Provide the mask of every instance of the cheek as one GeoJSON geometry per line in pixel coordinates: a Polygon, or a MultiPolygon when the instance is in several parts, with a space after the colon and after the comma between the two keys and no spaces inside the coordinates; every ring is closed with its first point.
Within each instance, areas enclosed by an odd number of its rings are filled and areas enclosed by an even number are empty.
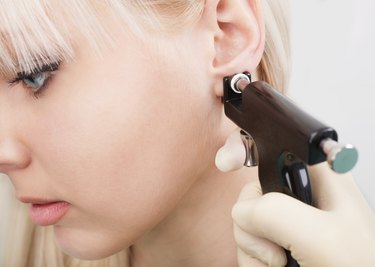
{"type": "Polygon", "coordinates": [[[100,195],[114,193],[111,198],[118,196],[123,199],[133,192],[144,191],[147,187],[154,188],[156,181],[161,184],[168,184],[168,176],[174,176],[174,167],[173,162],[178,159],[177,146],[186,146],[193,133],[189,131],[190,127],[186,117],[181,117],[175,106],[170,104],[161,105],[162,97],[137,94],[112,87],[104,95],[91,91],[90,95],[82,96],[86,103],[80,104],[74,102],[64,105],[64,113],[58,112],[53,115],[53,127],[46,127],[43,139],[59,141],[43,145],[43,159],[49,160],[42,164],[48,168],[50,172],[55,174],[60,171],[61,183],[69,187],[69,192],[77,190],[76,195],[81,198],[87,197],[101,189],[107,189],[100,195]],[[75,188],[70,188],[73,184],[75,188]]]}
{"type": "MultiPolygon", "coordinates": [[[[204,147],[210,147],[205,137],[204,130],[207,125],[208,108],[207,97],[198,98],[195,93],[181,87],[177,79],[171,80],[173,70],[162,72],[143,66],[132,65],[133,73],[142,72],[152,73],[146,80],[138,77],[124,79],[123,74],[112,73],[110,77],[100,77],[100,71],[92,74],[96,80],[83,80],[73,88],[58,95],[45,108],[44,112],[49,114],[37,129],[39,137],[33,145],[41,167],[49,176],[50,188],[64,200],[72,203],[73,208],[66,221],[66,225],[57,231],[58,240],[67,251],[72,244],[77,244],[74,250],[89,244],[95,244],[94,240],[99,240],[109,248],[134,242],[140,235],[159,221],[173,208],[189,187],[193,180],[204,168],[203,164],[211,153],[204,147]],[[130,80],[125,85],[123,80],[130,80]]],[[[76,252],[83,255],[87,252],[76,252]]]]}

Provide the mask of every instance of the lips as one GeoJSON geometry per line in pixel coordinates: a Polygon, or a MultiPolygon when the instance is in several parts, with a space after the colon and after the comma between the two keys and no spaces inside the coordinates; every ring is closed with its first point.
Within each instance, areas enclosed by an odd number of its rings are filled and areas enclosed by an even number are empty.
{"type": "Polygon", "coordinates": [[[35,224],[42,226],[52,225],[57,223],[66,213],[69,209],[71,205],[69,203],[62,201],[56,201],[58,202],[37,203],[33,203],[31,206],[29,214],[32,221],[35,224]]]}
{"type": "Polygon", "coordinates": [[[24,203],[31,204],[31,206],[29,214],[32,221],[35,224],[42,226],[52,225],[57,223],[66,213],[72,205],[64,201],[48,199],[44,199],[32,197],[27,197],[23,196],[17,198],[24,203]]]}

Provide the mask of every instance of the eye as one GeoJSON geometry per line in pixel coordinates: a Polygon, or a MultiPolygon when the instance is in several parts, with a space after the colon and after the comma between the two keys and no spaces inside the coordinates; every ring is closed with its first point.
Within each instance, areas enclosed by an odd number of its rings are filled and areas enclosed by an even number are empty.
{"type": "Polygon", "coordinates": [[[52,76],[51,72],[43,72],[39,73],[33,74],[24,78],[20,80],[26,87],[30,89],[33,93],[37,93],[45,86],[47,82],[51,77],[52,76]]]}
{"type": "Polygon", "coordinates": [[[29,90],[31,94],[35,97],[37,97],[41,94],[43,90],[47,88],[48,83],[51,79],[55,72],[58,70],[60,63],[53,63],[44,65],[39,68],[33,70],[29,73],[25,72],[21,72],[17,74],[16,78],[9,82],[10,86],[13,86],[21,82],[25,89],[29,90]]]}

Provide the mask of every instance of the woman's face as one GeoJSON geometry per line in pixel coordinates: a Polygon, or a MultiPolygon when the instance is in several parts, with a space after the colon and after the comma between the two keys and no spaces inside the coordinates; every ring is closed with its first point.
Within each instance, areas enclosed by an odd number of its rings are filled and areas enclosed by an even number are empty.
{"type": "Polygon", "coordinates": [[[214,142],[210,137],[215,135],[208,129],[215,129],[215,123],[221,118],[220,103],[210,88],[212,82],[209,76],[209,48],[201,45],[208,37],[194,27],[176,36],[166,38],[149,36],[146,42],[130,34],[119,33],[114,25],[113,30],[118,39],[118,47],[104,50],[99,58],[90,45],[83,40],[78,40],[75,62],[63,62],[37,100],[30,96],[30,91],[21,84],[9,87],[5,78],[0,80],[0,171],[9,175],[15,187],[18,198],[30,197],[68,202],[71,206],[66,214],[54,227],[58,244],[68,253],[79,258],[92,259],[108,256],[132,244],[148,230],[156,226],[173,209],[195,180],[213,166],[214,142]]]}

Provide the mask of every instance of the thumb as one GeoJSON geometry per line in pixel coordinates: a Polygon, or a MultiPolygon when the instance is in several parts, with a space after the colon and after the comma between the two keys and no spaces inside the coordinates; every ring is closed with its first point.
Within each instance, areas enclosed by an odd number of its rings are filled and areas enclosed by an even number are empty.
{"type": "Polygon", "coordinates": [[[309,167],[310,178],[313,190],[313,196],[315,205],[319,208],[327,211],[340,209],[348,211],[350,206],[354,211],[360,206],[367,206],[367,203],[355,182],[354,178],[351,173],[341,174],[336,173],[329,168],[327,163],[321,164],[309,167]]]}
{"type": "MultiPolygon", "coordinates": [[[[325,216],[324,210],[322,211],[281,193],[269,193],[256,199],[249,198],[238,201],[232,210],[232,216],[235,223],[243,230],[254,236],[267,239],[293,252],[298,248],[298,250],[306,250],[313,245],[312,242],[317,242],[315,237],[319,235],[321,228],[322,217],[325,216]]],[[[254,192],[249,194],[257,194],[258,189],[255,183],[253,187],[254,192]]],[[[248,193],[251,188],[247,187],[248,193]]]]}

